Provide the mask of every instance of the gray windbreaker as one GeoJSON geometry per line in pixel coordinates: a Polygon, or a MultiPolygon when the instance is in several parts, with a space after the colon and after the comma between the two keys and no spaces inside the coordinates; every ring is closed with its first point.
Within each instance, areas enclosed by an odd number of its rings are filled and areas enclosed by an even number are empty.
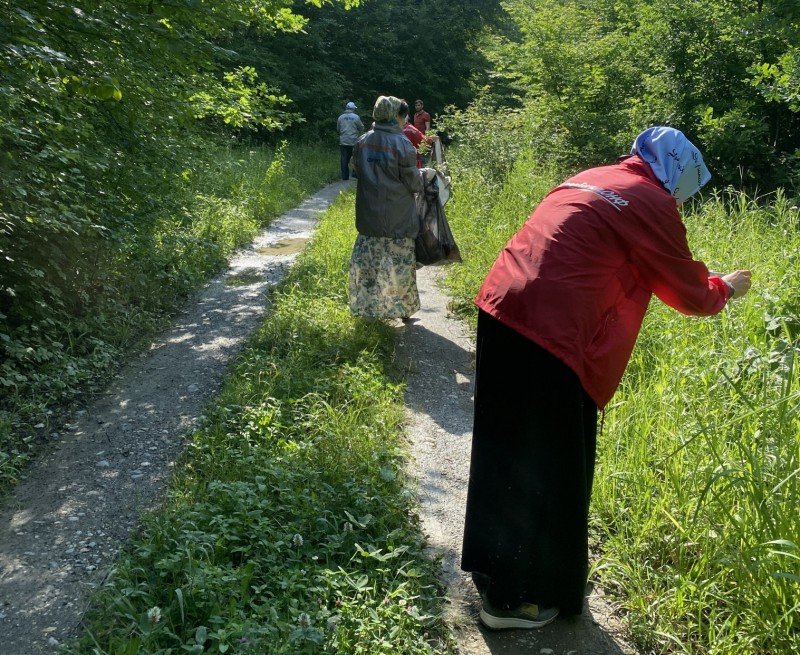
{"type": "Polygon", "coordinates": [[[361,137],[354,146],[353,162],[358,178],[356,189],[356,227],[359,233],[366,236],[398,238],[415,238],[420,228],[415,210],[414,194],[423,191],[422,171],[416,166],[417,158],[416,150],[396,123],[376,123],[372,129],[361,137]]]}
{"type": "Polygon", "coordinates": [[[337,127],[339,134],[340,145],[353,146],[361,134],[364,130],[364,126],[358,115],[352,110],[347,110],[339,116],[337,120],[337,127]]]}

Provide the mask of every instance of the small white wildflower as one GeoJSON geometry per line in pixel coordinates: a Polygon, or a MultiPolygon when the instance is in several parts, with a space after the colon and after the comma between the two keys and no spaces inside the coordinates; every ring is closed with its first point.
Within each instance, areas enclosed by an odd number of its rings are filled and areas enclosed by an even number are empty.
{"type": "Polygon", "coordinates": [[[147,618],[150,623],[154,624],[158,623],[161,619],[161,610],[157,605],[147,610],[147,618]]]}
{"type": "Polygon", "coordinates": [[[312,624],[312,620],[308,614],[303,612],[298,616],[297,621],[301,628],[306,629],[310,628],[312,624]]]}
{"type": "Polygon", "coordinates": [[[353,531],[353,526],[351,522],[348,521],[344,523],[343,529],[344,533],[348,533],[353,531]]]}
{"type": "Polygon", "coordinates": [[[292,539],[292,542],[294,546],[298,548],[302,547],[302,546],[304,542],[303,537],[299,534],[295,534],[292,539]]]}

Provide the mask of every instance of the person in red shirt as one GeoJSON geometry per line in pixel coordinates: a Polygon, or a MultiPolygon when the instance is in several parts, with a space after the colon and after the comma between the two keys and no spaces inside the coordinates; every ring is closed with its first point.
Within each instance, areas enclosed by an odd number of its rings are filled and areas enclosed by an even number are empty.
{"type": "Polygon", "coordinates": [[[401,100],[400,111],[398,115],[398,121],[402,121],[402,131],[412,144],[417,152],[417,168],[423,168],[423,158],[419,148],[423,141],[430,144],[433,140],[439,138],[434,135],[425,135],[418,129],[408,121],[409,106],[405,100],[401,100]]]}
{"type": "Polygon", "coordinates": [[[423,109],[423,100],[417,99],[414,104],[415,110],[413,118],[413,124],[422,134],[426,134],[431,125],[431,115],[423,109]]]}
{"type": "Polygon", "coordinates": [[[631,155],[614,164],[585,170],[553,189],[499,254],[474,301],[479,309],[476,351],[473,440],[461,567],[471,573],[482,598],[481,621],[490,628],[539,628],[558,616],[581,613],[588,572],[588,511],[594,472],[597,412],[610,401],[625,370],[652,295],[684,314],[706,316],[720,312],[731,299],[743,296],[750,288],[750,271],[739,270],[726,275],[711,274],[690,252],[678,207],[711,178],[698,149],[677,129],[653,126],[636,137],[631,155]]]}

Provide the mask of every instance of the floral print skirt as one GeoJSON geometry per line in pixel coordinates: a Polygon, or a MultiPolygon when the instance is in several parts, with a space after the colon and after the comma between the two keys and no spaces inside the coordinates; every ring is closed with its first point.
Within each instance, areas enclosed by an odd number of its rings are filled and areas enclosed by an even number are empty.
{"type": "Polygon", "coordinates": [[[416,281],[416,265],[414,239],[410,238],[398,239],[358,235],[354,245],[350,263],[349,282],[349,302],[351,311],[358,316],[387,319],[408,317],[420,309],[420,304],[416,281]]]}

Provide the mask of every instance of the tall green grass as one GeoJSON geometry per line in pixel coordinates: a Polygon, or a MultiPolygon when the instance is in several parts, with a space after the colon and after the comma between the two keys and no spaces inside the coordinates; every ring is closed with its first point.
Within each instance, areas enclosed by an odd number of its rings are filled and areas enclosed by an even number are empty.
{"type": "Polygon", "coordinates": [[[710,197],[686,219],[695,253],[717,271],[750,266],[754,272],[753,292],[712,319],[687,319],[654,302],[621,389],[609,412],[602,440],[594,506],[594,526],[603,541],[603,556],[598,565],[603,579],[627,597],[632,629],[641,642],[672,653],[800,653],[800,485],[799,381],[797,365],[800,307],[796,296],[800,275],[795,262],[800,243],[798,210],[780,194],[757,203],[738,193],[710,197]]]}
{"type": "Polygon", "coordinates": [[[150,519],[96,599],[86,637],[69,652],[86,654],[249,653],[261,655],[319,653],[416,655],[452,652],[442,622],[436,563],[427,558],[403,472],[402,392],[392,364],[395,334],[386,324],[352,317],[345,297],[347,262],[355,236],[352,194],[346,195],[328,212],[308,250],[303,253],[289,276],[272,295],[268,316],[242,355],[216,403],[208,410],[205,426],[195,433],[164,508],[150,519]]]}
{"type": "MultiPolygon", "coordinates": [[[[754,269],[753,291],[712,318],[686,318],[654,300],[619,392],[609,406],[599,444],[591,524],[598,555],[593,571],[595,579],[617,595],[628,611],[629,627],[639,644],[660,653],[735,655],[754,653],[774,655],[800,652],[800,379],[800,315],[798,254],[800,250],[800,210],[781,193],[755,200],[733,190],[709,196],[684,212],[693,252],[715,270],[754,269]]],[[[506,180],[491,185],[455,154],[451,153],[457,193],[448,214],[466,263],[449,276],[455,307],[470,319],[474,314],[471,301],[496,254],[555,180],[552,172],[538,168],[532,159],[521,157],[506,180]]]]}

